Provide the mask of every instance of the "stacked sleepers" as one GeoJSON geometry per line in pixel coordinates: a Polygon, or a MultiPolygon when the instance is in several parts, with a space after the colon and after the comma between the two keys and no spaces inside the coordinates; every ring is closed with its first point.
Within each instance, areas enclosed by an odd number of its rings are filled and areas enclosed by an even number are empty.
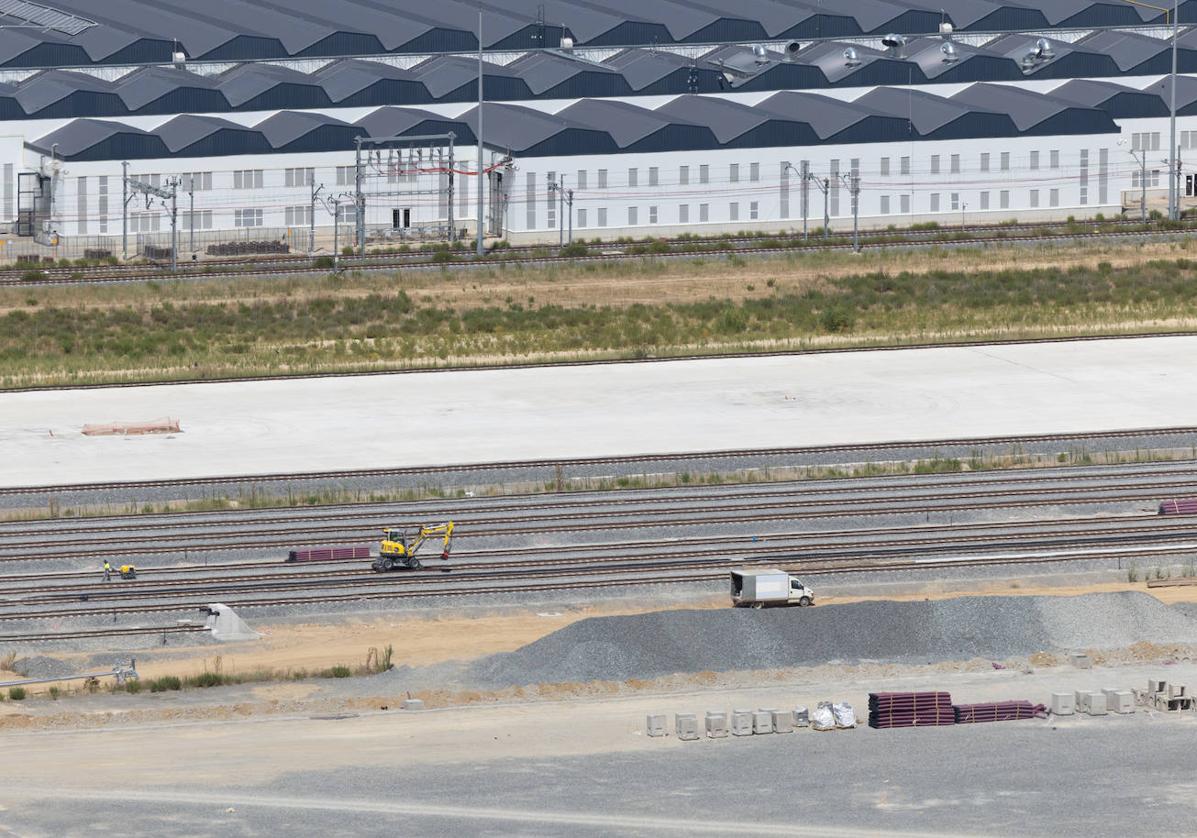
{"type": "Polygon", "coordinates": [[[954,710],[949,692],[899,692],[895,693],[869,693],[868,727],[878,729],[951,725],[955,723],[954,710]]]}
{"type": "Polygon", "coordinates": [[[1183,498],[1177,499],[1165,500],[1159,504],[1158,511],[1159,515],[1192,515],[1197,514],[1197,498],[1183,498]]]}
{"type": "Polygon", "coordinates": [[[1047,709],[1043,704],[1035,705],[1025,700],[1010,700],[1012,701],[994,702],[953,706],[956,724],[964,724],[1016,720],[1046,717],[1047,709]]]}

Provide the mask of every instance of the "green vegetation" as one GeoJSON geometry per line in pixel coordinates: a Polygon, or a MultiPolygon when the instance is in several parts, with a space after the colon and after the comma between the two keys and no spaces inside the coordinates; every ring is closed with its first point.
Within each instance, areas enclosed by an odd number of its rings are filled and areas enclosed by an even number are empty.
{"type": "MultiPolygon", "coordinates": [[[[1197,315],[1197,261],[1177,259],[1147,262],[1130,268],[1096,267],[978,272],[871,273],[826,279],[801,291],[769,285],[762,296],[619,306],[595,303],[570,306],[514,301],[453,307],[421,302],[403,290],[347,293],[331,281],[299,295],[237,302],[156,300],[148,288],[149,301],[77,307],[59,302],[12,307],[0,316],[0,383],[3,387],[124,380],[148,380],[593,358],[622,358],[833,345],[870,345],[937,340],[1046,336],[1174,328],[1175,319],[1197,315]]],[[[698,262],[694,270],[717,276],[727,265],[698,262]]],[[[770,271],[785,273],[786,258],[766,264],[770,271]]],[[[474,281],[448,273],[445,281],[474,281]]],[[[803,257],[790,256],[796,269],[803,257]]]]}
{"type": "Polygon", "coordinates": [[[8,694],[8,698],[13,701],[21,701],[25,699],[27,694],[25,688],[18,686],[9,687],[8,694]]]}

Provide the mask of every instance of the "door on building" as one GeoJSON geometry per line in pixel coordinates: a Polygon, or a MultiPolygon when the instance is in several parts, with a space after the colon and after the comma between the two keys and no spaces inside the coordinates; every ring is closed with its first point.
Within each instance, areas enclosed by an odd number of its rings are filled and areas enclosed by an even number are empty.
{"type": "Polygon", "coordinates": [[[392,229],[409,229],[411,225],[411,212],[410,208],[392,208],[392,229]]]}

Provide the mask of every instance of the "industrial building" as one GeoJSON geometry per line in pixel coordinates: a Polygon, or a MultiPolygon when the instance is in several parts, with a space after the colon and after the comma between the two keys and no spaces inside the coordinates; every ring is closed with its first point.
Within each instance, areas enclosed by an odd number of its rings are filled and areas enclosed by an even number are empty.
{"type": "MultiPolygon", "coordinates": [[[[737,4],[651,4],[655,18],[616,0],[584,5],[504,3],[504,13],[483,12],[483,61],[477,56],[477,7],[448,3],[417,16],[349,1],[334,27],[315,5],[267,26],[275,12],[255,2],[221,2],[220,26],[206,18],[161,54],[161,32],[194,13],[165,2],[133,2],[145,18],[95,14],[97,3],[78,0],[54,7],[63,16],[36,29],[0,29],[0,36],[38,41],[23,52],[0,49],[0,157],[6,253],[149,253],[152,247],[202,254],[228,239],[283,242],[292,250],[324,249],[362,240],[371,245],[472,234],[481,209],[486,234],[519,242],[591,238],[924,223],[955,224],[1118,215],[1167,188],[1171,35],[1153,8],[1074,2],[1027,7],[976,2],[931,12],[908,5],[801,5],[763,0],[737,4]],[[404,20],[378,37],[380,16],[404,20]],[[478,78],[484,93],[479,133],[478,78]]],[[[1176,107],[1181,152],[1197,142],[1197,76],[1197,32],[1186,26],[1178,37],[1176,107]]],[[[9,17],[36,11],[17,0],[9,17]]]]}

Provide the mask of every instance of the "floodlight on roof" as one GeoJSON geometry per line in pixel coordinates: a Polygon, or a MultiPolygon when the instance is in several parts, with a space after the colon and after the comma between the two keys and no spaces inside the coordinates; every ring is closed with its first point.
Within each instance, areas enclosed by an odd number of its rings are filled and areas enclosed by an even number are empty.
{"type": "Polygon", "coordinates": [[[843,50],[842,56],[847,66],[851,67],[860,65],[862,63],[857,51],[854,47],[848,47],[843,50]]]}
{"type": "Polygon", "coordinates": [[[563,35],[560,40],[560,48],[563,50],[572,50],[575,44],[574,38],[569,35],[563,35]]]}

